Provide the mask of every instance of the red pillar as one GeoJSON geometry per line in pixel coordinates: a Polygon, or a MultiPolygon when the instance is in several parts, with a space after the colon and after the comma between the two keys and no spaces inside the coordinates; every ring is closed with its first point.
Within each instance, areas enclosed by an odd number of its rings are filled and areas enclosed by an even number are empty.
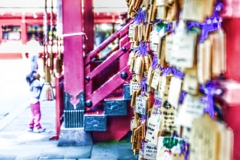
{"type": "MultiPolygon", "coordinates": [[[[233,79],[239,82],[240,82],[240,74],[239,70],[240,66],[239,60],[240,54],[240,34],[238,30],[240,27],[240,14],[239,10],[240,4],[239,0],[224,0],[225,6],[225,16],[226,16],[223,20],[223,28],[226,33],[226,52],[227,50],[226,58],[227,66],[226,75],[227,79],[233,79]]],[[[223,112],[224,120],[227,124],[233,131],[234,136],[233,137],[234,141],[233,146],[233,160],[237,160],[240,159],[240,154],[239,150],[240,146],[239,140],[240,142],[240,120],[239,116],[240,112],[240,104],[228,104],[227,107],[223,107],[223,112]]],[[[233,94],[231,98],[236,98],[239,96],[237,96],[233,94]]]]}
{"type": "Polygon", "coordinates": [[[0,24],[0,45],[2,42],[2,24],[0,24]]]}
{"type": "Polygon", "coordinates": [[[91,51],[93,50],[94,46],[94,21],[93,4],[93,0],[84,0],[84,31],[86,34],[88,38],[88,40],[85,39],[85,50],[84,48],[85,54],[87,54],[91,51]]]}
{"type": "MultiPolygon", "coordinates": [[[[240,66],[239,60],[240,54],[240,45],[239,47],[240,41],[240,35],[238,31],[238,29],[240,26],[240,17],[231,17],[224,19],[223,23],[223,27],[226,33],[226,49],[227,53],[226,58],[227,65],[226,76],[229,79],[233,79],[239,82],[240,82],[240,74],[239,70],[240,66]]],[[[233,155],[233,159],[236,160],[240,159],[240,154],[239,150],[240,146],[239,140],[240,142],[240,120],[239,116],[240,112],[240,104],[236,105],[234,105],[228,104],[228,107],[224,108],[223,113],[225,122],[229,125],[228,126],[232,129],[234,134],[233,155]]],[[[239,96],[234,96],[237,97],[239,96]]]]}
{"type": "Polygon", "coordinates": [[[58,142],[58,146],[77,146],[92,145],[92,138],[90,133],[84,131],[83,125],[84,107],[85,109],[84,101],[85,103],[84,83],[84,72],[83,45],[83,37],[78,33],[82,31],[82,0],[62,0],[62,6],[63,34],[65,34],[63,41],[64,41],[64,118],[65,128],[62,127],[60,137],[58,142]]]}
{"type": "Polygon", "coordinates": [[[27,24],[25,22],[25,17],[22,17],[21,30],[21,34],[22,44],[26,44],[27,42],[27,24]]]}
{"type": "MultiPolygon", "coordinates": [[[[79,99],[79,94],[84,93],[84,68],[83,51],[82,47],[83,41],[83,37],[78,35],[74,36],[72,36],[64,37],[64,76],[65,84],[64,88],[65,92],[72,96],[71,100],[69,100],[70,102],[73,106],[78,105],[79,99]]],[[[67,34],[76,33],[82,32],[82,5],[80,0],[63,0],[62,3],[63,28],[63,34],[67,34]]],[[[70,106],[65,106],[65,110],[67,108],[70,106]]]]}
{"type": "MultiPolygon", "coordinates": [[[[94,21],[93,4],[93,0],[84,0],[84,31],[88,38],[87,41],[85,38],[85,50],[84,48],[85,55],[86,55],[94,49],[94,21]]],[[[91,84],[86,89],[86,95],[91,94],[92,92],[92,82],[88,82],[91,84]]],[[[89,73],[91,71],[91,67],[88,67],[86,71],[89,73]]]]}
{"type": "Polygon", "coordinates": [[[240,81],[240,74],[239,70],[240,66],[239,60],[240,54],[240,45],[239,47],[240,41],[240,36],[238,29],[240,26],[240,17],[238,18],[228,18],[224,19],[223,23],[223,27],[226,33],[226,38],[227,60],[226,59],[227,65],[227,70],[226,74],[227,78],[232,79],[239,81],[240,81]]]}

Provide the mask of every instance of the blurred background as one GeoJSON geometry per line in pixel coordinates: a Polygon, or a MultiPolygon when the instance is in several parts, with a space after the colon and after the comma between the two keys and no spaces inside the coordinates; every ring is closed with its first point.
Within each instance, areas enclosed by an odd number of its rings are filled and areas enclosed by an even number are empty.
{"type": "MultiPolygon", "coordinates": [[[[32,34],[36,35],[38,40],[43,47],[44,43],[44,34],[47,34],[47,39],[49,47],[52,45],[53,52],[57,52],[57,43],[61,44],[62,42],[57,40],[57,35],[61,33],[61,25],[57,25],[61,23],[61,12],[57,9],[61,7],[61,0],[47,0],[49,1],[41,0],[10,0],[0,0],[0,59],[13,58],[23,58],[26,51],[25,49],[25,45],[29,40],[32,34]],[[44,19],[46,15],[47,23],[44,19]]],[[[102,43],[104,40],[121,27],[121,24],[125,23],[123,19],[125,18],[124,14],[127,10],[126,1],[124,0],[119,0],[115,1],[109,0],[92,0],[93,7],[94,21],[94,47],[95,47],[102,43]]],[[[107,52],[111,46],[109,46],[102,52],[107,52]]],[[[43,48],[41,48],[39,52],[43,52],[43,48]]],[[[84,2],[82,2],[83,6],[84,10],[84,2]]]]}

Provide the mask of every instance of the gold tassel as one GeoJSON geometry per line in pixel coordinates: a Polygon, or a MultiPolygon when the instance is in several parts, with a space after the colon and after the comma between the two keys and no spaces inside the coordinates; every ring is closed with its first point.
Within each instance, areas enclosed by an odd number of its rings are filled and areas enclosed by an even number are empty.
{"type": "Polygon", "coordinates": [[[50,83],[50,71],[49,67],[45,66],[45,81],[49,83],[50,83]]]}
{"type": "Polygon", "coordinates": [[[53,89],[50,83],[51,82],[51,78],[50,71],[49,67],[45,66],[45,82],[43,87],[42,90],[40,98],[42,101],[49,101],[54,99],[54,96],[53,89]]]}
{"type": "Polygon", "coordinates": [[[147,20],[149,24],[151,21],[151,20],[153,9],[153,5],[150,5],[150,9],[148,11],[148,18],[147,19],[149,20],[147,20]]]}
{"type": "Polygon", "coordinates": [[[61,73],[60,64],[60,59],[58,57],[56,60],[56,71],[59,75],[61,73]]]}
{"type": "Polygon", "coordinates": [[[52,71],[53,67],[53,62],[54,56],[52,52],[50,55],[50,68],[52,71]]]}

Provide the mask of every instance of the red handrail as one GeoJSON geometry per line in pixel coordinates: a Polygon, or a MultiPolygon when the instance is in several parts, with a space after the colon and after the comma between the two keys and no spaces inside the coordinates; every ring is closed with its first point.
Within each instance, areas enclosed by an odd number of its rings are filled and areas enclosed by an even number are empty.
{"type": "Polygon", "coordinates": [[[100,45],[94,50],[88,54],[85,58],[85,76],[86,80],[85,83],[85,92],[87,97],[92,95],[93,91],[92,89],[94,88],[93,85],[92,80],[103,71],[107,68],[106,67],[115,62],[115,60],[119,59],[119,70],[121,70],[125,65],[126,57],[128,57],[128,51],[123,51],[122,49],[124,48],[127,50],[130,48],[129,38],[127,34],[128,34],[128,29],[131,23],[132,25],[133,21],[131,21],[121,29],[112,35],[107,39],[100,45]],[[95,65],[94,68],[96,68],[92,70],[91,61],[93,57],[94,57],[103,49],[116,39],[117,38],[119,39],[117,48],[118,50],[113,54],[112,55],[113,51],[109,52],[105,57],[107,58],[102,62],[99,63],[97,67],[95,65]]]}
{"type": "MultiPolygon", "coordinates": [[[[109,57],[103,62],[105,63],[102,63],[96,68],[87,75],[88,77],[89,75],[90,81],[97,75],[106,68],[113,62],[125,53],[125,52],[120,49],[119,49],[116,53],[109,57]]],[[[128,50],[130,48],[131,44],[131,42],[129,42],[125,44],[124,47],[128,50]]]]}
{"type": "MultiPolygon", "coordinates": [[[[129,39],[127,35],[129,26],[134,21],[130,21],[128,24],[107,39],[99,46],[85,57],[84,63],[85,69],[85,76],[91,77],[89,83],[85,83],[86,95],[86,100],[92,100],[92,106],[94,106],[104,99],[107,96],[128,80],[132,74],[129,71],[129,66],[126,65],[127,61],[126,60],[129,51],[130,45],[129,39]],[[119,59],[119,63],[121,64],[119,68],[119,72],[113,76],[106,82],[94,92],[92,94],[92,78],[99,74],[108,66],[117,59],[119,59]],[[119,42],[118,46],[114,49],[115,53],[112,55],[113,51],[109,52],[105,61],[104,61],[91,72],[91,59],[95,56],[107,46],[117,38],[119,38],[119,42]],[[127,77],[120,77],[123,72],[127,72],[127,77]]],[[[56,89],[56,135],[52,136],[49,140],[58,140],[60,133],[60,128],[63,120],[64,98],[64,86],[63,84],[64,80],[64,76],[62,75],[55,79],[56,89]]]]}
{"type": "Polygon", "coordinates": [[[95,56],[107,46],[111,43],[117,38],[120,38],[124,36],[128,31],[129,25],[134,22],[133,21],[132,19],[128,24],[118,31],[114,33],[114,34],[109,37],[101,44],[94,50],[89,53],[85,58],[85,63],[84,61],[85,66],[89,64],[91,62],[91,58],[95,57],[95,56]]]}
{"type": "Polygon", "coordinates": [[[119,46],[116,46],[112,49],[103,57],[101,58],[105,59],[111,55],[113,55],[111,54],[119,49],[119,46]]]}
{"type": "Polygon", "coordinates": [[[126,66],[116,74],[105,83],[91,95],[87,97],[87,100],[91,100],[92,102],[92,106],[95,106],[97,104],[107,96],[124,83],[127,82],[125,81],[131,77],[131,73],[129,71],[129,66],[126,66]],[[126,72],[127,74],[126,80],[120,77],[122,72],[126,72]]]}
{"type": "Polygon", "coordinates": [[[60,132],[60,128],[63,121],[63,117],[64,103],[64,77],[62,74],[60,77],[56,77],[55,79],[56,93],[56,134],[49,139],[52,140],[58,140],[59,138],[60,132]]]}

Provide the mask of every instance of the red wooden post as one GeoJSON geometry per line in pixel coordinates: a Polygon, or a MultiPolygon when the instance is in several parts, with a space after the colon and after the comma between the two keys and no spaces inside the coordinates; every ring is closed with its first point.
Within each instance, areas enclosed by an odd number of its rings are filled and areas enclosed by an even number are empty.
{"type": "Polygon", "coordinates": [[[2,24],[0,22],[0,45],[2,42],[2,24]]]}
{"type": "Polygon", "coordinates": [[[55,81],[56,89],[56,131],[55,135],[54,135],[48,139],[51,140],[57,140],[59,139],[61,123],[62,123],[63,105],[62,107],[64,100],[63,93],[64,87],[63,83],[64,77],[63,75],[58,76],[60,77],[56,77],[55,81]]]}
{"type": "Polygon", "coordinates": [[[24,22],[22,22],[21,25],[21,34],[22,44],[26,44],[27,42],[27,24],[24,22]]]}
{"type": "Polygon", "coordinates": [[[76,0],[62,0],[62,10],[64,43],[63,42],[64,48],[64,108],[64,127],[61,128],[61,132],[58,143],[58,146],[65,146],[92,145],[92,138],[90,132],[85,132],[83,126],[83,122],[85,106],[84,77],[84,72],[83,45],[83,37],[78,33],[82,31],[82,1],[76,0]]]}
{"type": "Polygon", "coordinates": [[[70,128],[79,128],[83,127],[83,114],[85,107],[85,102],[84,81],[84,67],[83,50],[82,45],[83,47],[83,37],[78,33],[82,32],[82,1],[76,0],[71,1],[67,0],[62,0],[63,25],[64,45],[64,97],[64,101],[65,123],[65,127],[70,128]]]}
{"type": "MultiPolygon", "coordinates": [[[[231,79],[235,80],[239,82],[240,80],[240,75],[239,71],[240,63],[239,64],[240,49],[239,45],[240,39],[239,33],[237,29],[240,27],[240,17],[230,17],[223,20],[223,29],[225,30],[226,34],[226,49],[227,53],[226,58],[227,66],[226,75],[227,79],[231,79]]],[[[223,111],[224,119],[228,126],[232,128],[234,135],[233,157],[234,160],[240,159],[240,154],[239,150],[240,146],[239,142],[240,140],[240,121],[239,117],[240,111],[240,104],[232,105],[233,104],[228,104],[226,108],[223,111]]],[[[234,98],[234,94],[233,96],[230,98],[234,98]]]]}
{"type": "Polygon", "coordinates": [[[121,49],[125,52],[124,56],[122,56],[119,60],[119,67],[120,69],[127,65],[128,58],[129,54],[129,48],[124,48],[123,46],[128,42],[129,42],[130,39],[129,39],[128,35],[125,35],[128,33],[128,29],[130,24],[134,22],[132,21],[130,21],[129,24],[124,27],[120,35],[119,36],[120,40],[119,41],[119,45],[121,49]]]}
{"type": "Polygon", "coordinates": [[[123,50],[125,54],[121,57],[120,56],[119,63],[119,68],[122,69],[125,65],[126,67],[127,63],[129,55],[129,48],[131,47],[127,48],[123,46],[128,42],[129,42],[129,38],[127,34],[125,37],[119,40],[119,47],[123,50]]]}
{"type": "Polygon", "coordinates": [[[91,51],[92,51],[94,47],[93,48],[94,44],[94,21],[93,4],[93,0],[84,0],[84,16],[83,14],[84,18],[84,31],[86,34],[88,38],[88,40],[85,39],[85,50],[84,48],[85,54],[87,54],[91,51]]]}
{"type": "MultiPolygon", "coordinates": [[[[93,0],[84,0],[84,31],[88,38],[86,41],[86,39],[84,40],[85,48],[84,50],[85,54],[86,55],[93,50],[94,42],[94,21],[93,4],[93,0]]],[[[90,83],[86,89],[86,94],[91,94],[92,92],[92,82],[88,82],[90,83]]],[[[90,66],[86,68],[86,72],[88,73],[91,72],[91,64],[90,66]]]]}

